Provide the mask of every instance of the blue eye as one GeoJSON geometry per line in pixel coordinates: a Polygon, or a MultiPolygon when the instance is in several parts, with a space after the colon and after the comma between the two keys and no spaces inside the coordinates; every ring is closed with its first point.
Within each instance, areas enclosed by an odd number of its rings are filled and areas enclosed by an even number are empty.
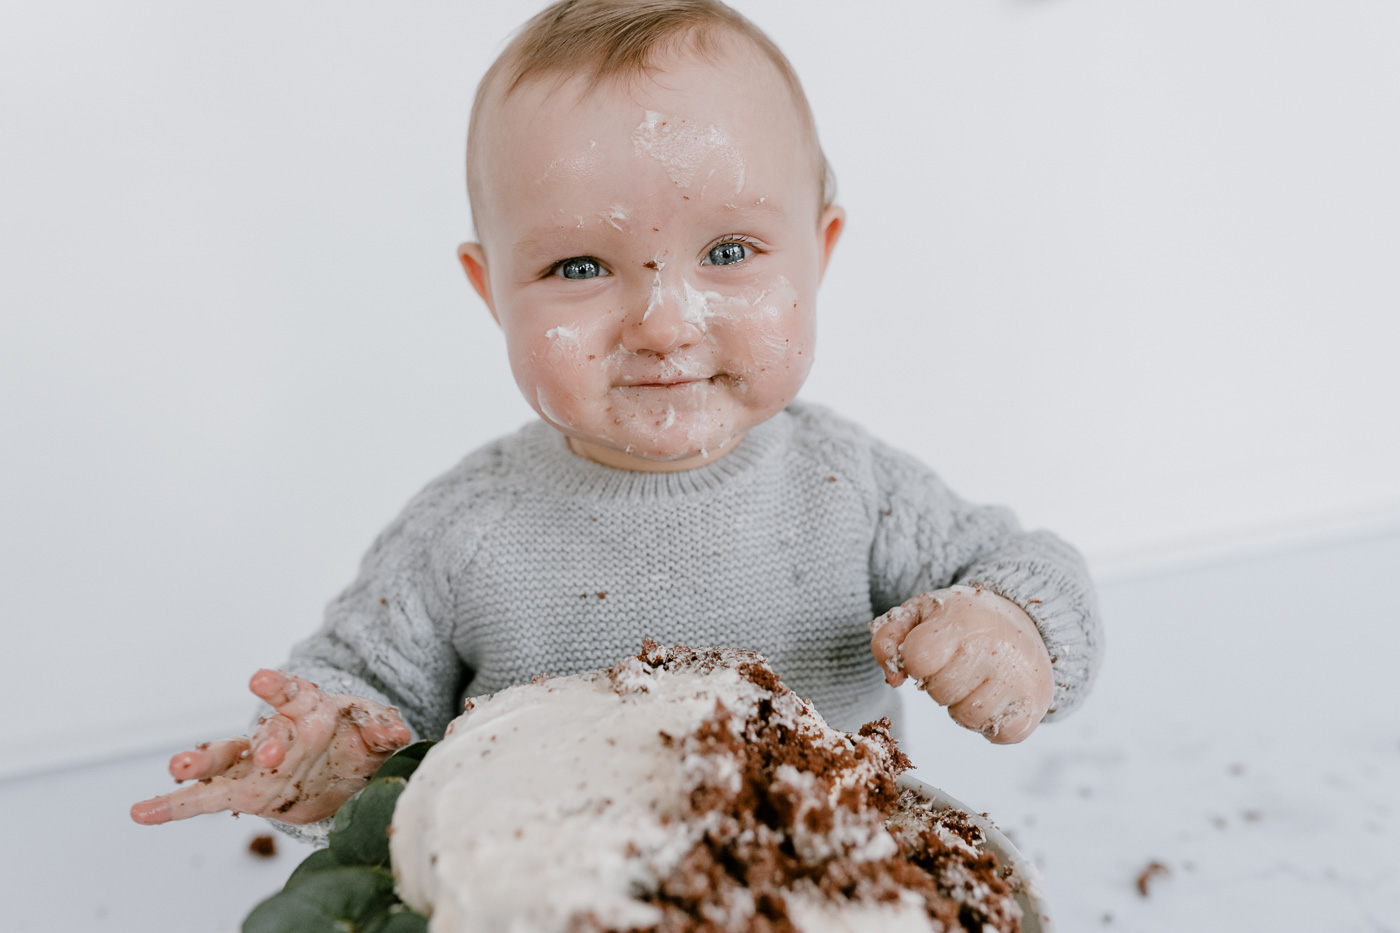
{"type": "Polygon", "coordinates": [[[608,274],[598,261],[590,257],[576,257],[557,263],[551,273],[564,278],[577,280],[590,279],[608,274]]]}
{"type": "Polygon", "coordinates": [[[748,258],[750,248],[742,242],[731,241],[715,245],[707,255],[707,264],[719,266],[736,264],[748,258]]]}

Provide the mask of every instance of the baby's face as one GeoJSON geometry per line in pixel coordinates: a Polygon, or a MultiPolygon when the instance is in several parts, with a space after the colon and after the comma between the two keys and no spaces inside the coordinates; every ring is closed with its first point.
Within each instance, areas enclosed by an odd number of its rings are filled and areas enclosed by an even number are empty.
{"type": "Polygon", "coordinates": [[[737,47],[716,63],[685,59],[630,87],[607,85],[586,94],[577,80],[557,89],[548,81],[522,85],[502,104],[482,115],[476,217],[483,242],[462,247],[463,265],[504,331],[513,374],[525,398],[544,420],[569,436],[574,452],[611,465],[640,470],[685,469],[726,453],[748,429],[779,412],[798,392],[812,363],[817,285],[844,218],[838,208],[820,208],[816,157],[787,86],[775,68],[746,47],[737,47]]]}

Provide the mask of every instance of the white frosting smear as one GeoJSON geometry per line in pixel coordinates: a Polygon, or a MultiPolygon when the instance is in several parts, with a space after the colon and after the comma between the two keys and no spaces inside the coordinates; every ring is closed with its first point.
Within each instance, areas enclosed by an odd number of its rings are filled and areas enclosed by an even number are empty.
{"type": "Polygon", "coordinates": [[[736,186],[735,194],[742,190],[745,168],[742,158],[723,129],[713,124],[700,124],[647,109],[642,120],[631,135],[636,153],[655,159],[663,165],[672,181],[679,187],[686,188],[694,182],[697,173],[706,160],[716,156],[729,168],[736,186]]]}
{"type": "Polygon", "coordinates": [[[700,836],[701,827],[681,825],[678,794],[685,762],[664,745],[660,732],[685,735],[714,712],[716,700],[757,702],[759,690],[730,669],[709,674],[655,672],[640,664],[620,677],[620,686],[637,692],[619,694],[602,671],[511,688],[482,701],[452,725],[451,739],[434,747],[398,802],[393,821],[392,858],[403,901],[434,918],[432,929],[468,933],[507,930],[563,930],[569,917],[589,910],[607,925],[644,926],[660,921],[659,911],[630,897],[633,885],[652,883],[670,871],[700,836]]]}
{"type": "MultiPolygon", "coordinates": [[[[657,892],[682,897],[707,877],[699,864],[719,839],[735,854],[783,845],[814,870],[838,861],[849,875],[899,857],[901,835],[923,840],[919,814],[887,824],[879,807],[846,802],[889,791],[900,759],[884,724],[851,736],[828,727],[811,705],[780,685],[761,657],[730,649],[664,649],[648,641],[640,654],[603,671],[537,681],[473,701],[423,761],[399,799],[390,832],[391,857],[401,899],[429,917],[432,933],[559,933],[579,929],[673,928],[675,904],[656,900],[657,892]],[[784,831],[754,817],[754,804],[738,803],[757,788],[787,814],[784,831]],[[765,764],[757,748],[783,763],[765,764]]],[[[818,887],[817,874],[798,874],[780,893],[788,917],[806,933],[845,931],[924,933],[943,928],[931,919],[920,894],[886,886],[880,896],[836,897],[818,887]]],[[[754,889],[729,879],[703,907],[703,915],[727,933],[751,929],[760,909],[754,889]]]]}

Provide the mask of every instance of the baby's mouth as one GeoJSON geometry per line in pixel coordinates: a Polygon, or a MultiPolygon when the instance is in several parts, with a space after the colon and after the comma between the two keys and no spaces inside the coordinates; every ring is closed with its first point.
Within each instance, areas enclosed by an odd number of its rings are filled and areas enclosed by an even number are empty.
{"type": "Polygon", "coordinates": [[[718,374],[709,377],[687,376],[689,377],[623,379],[616,384],[616,388],[631,389],[667,389],[706,384],[712,384],[722,378],[722,374],[718,374]]]}

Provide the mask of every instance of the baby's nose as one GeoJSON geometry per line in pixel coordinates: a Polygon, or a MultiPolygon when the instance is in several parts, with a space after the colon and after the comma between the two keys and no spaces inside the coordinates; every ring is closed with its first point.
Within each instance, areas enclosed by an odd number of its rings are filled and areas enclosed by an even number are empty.
{"type": "Polygon", "coordinates": [[[703,328],[687,318],[684,301],[675,289],[661,287],[659,275],[629,316],[623,331],[621,342],[624,349],[632,353],[653,352],[659,354],[670,353],[698,343],[704,336],[703,328]]]}

